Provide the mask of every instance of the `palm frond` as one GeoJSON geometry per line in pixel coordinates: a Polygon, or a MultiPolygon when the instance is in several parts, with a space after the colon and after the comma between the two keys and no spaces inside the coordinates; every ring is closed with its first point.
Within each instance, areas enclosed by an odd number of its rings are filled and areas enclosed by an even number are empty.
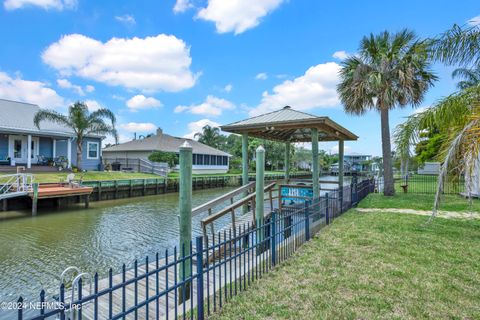
{"type": "Polygon", "coordinates": [[[46,121],[54,122],[55,123],[66,126],[73,129],[74,127],[68,117],[64,115],[53,110],[40,110],[35,114],[34,119],[34,123],[37,128],[40,129],[40,126],[41,122],[46,121]]]}
{"type": "Polygon", "coordinates": [[[480,28],[473,26],[464,26],[454,25],[451,29],[441,35],[437,38],[432,40],[432,53],[434,58],[448,65],[462,65],[460,66],[480,65],[480,28]]]}
{"type": "Polygon", "coordinates": [[[112,125],[115,125],[116,123],[116,118],[114,113],[110,110],[105,108],[102,108],[90,113],[89,117],[90,121],[92,119],[101,118],[105,118],[111,121],[112,125]]]}

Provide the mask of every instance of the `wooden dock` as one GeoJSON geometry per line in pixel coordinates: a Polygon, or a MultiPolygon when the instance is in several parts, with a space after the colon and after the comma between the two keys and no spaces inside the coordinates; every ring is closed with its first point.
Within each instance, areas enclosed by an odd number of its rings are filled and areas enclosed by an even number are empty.
{"type": "MultiPolygon", "coordinates": [[[[60,183],[56,184],[39,184],[38,191],[38,199],[42,199],[62,197],[77,196],[83,196],[92,194],[93,189],[92,187],[84,186],[77,186],[60,183]]],[[[28,193],[31,198],[35,197],[34,196],[34,192],[32,191],[28,193]]]]}
{"type": "Polygon", "coordinates": [[[89,197],[93,190],[92,187],[85,186],[75,183],[68,183],[46,184],[42,184],[34,183],[32,189],[27,195],[32,199],[32,215],[37,215],[37,205],[39,199],[49,199],[56,198],[58,199],[68,197],[84,197],[85,207],[88,208],[89,204],[89,197]]]}
{"type": "MultiPolygon", "coordinates": [[[[125,281],[133,280],[131,284],[125,286],[125,295],[122,289],[115,290],[111,299],[111,315],[110,311],[110,298],[108,294],[98,298],[97,302],[93,301],[84,305],[82,312],[83,319],[94,320],[96,311],[98,319],[109,319],[143,302],[150,301],[128,315],[124,319],[157,319],[157,313],[159,319],[175,319],[175,312],[179,316],[187,313],[197,307],[197,288],[196,279],[192,281],[191,298],[181,304],[181,290],[174,289],[175,283],[180,281],[180,267],[176,271],[174,265],[161,271],[137,281],[135,286],[135,269],[130,269],[126,272],[125,281]],[[95,312],[95,304],[98,306],[95,312]],[[160,296],[157,300],[156,296],[160,296]]],[[[232,292],[244,290],[245,286],[241,281],[245,279],[249,283],[254,280],[253,276],[262,271],[255,269],[264,267],[269,258],[269,253],[265,252],[257,256],[256,250],[252,249],[249,253],[232,259],[231,263],[220,263],[214,269],[210,263],[211,270],[207,274],[204,270],[204,298],[210,297],[211,311],[219,309],[220,294],[223,302],[230,299],[230,286],[232,292]],[[212,297],[216,292],[215,305],[212,297]]],[[[120,285],[125,282],[122,273],[112,276],[112,286],[120,285]]],[[[98,281],[98,292],[110,288],[109,278],[98,281]]],[[[137,276],[146,275],[146,265],[137,267],[137,276]]],[[[156,261],[148,264],[148,270],[157,270],[156,261]]],[[[195,259],[192,264],[192,274],[197,274],[195,259]]],[[[166,265],[166,259],[160,259],[159,266],[166,265]]],[[[84,297],[87,293],[90,285],[84,285],[84,297]]],[[[173,259],[172,255],[167,262],[172,263],[173,259]]]]}

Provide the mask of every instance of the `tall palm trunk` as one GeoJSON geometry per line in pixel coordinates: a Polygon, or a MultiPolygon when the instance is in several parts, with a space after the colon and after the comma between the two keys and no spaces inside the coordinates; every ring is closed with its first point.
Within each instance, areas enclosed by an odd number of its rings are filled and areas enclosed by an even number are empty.
{"type": "Polygon", "coordinates": [[[81,170],[82,152],[82,147],[83,141],[79,139],[77,139],[76,156],[77,163],[77,167],[80,171],[81,170]]]}
{"type": "Polygon", "coordinates": [[[393,196],[395,193],[394,187],[393,172],[392,163],[391,146],[391,142],[389,124],[389,109],[381,107],[380,111],[381,119],[382,146],[383,160],[383,165],[384,171],[383,175],[384,179],[384,196],[393,196]]]}

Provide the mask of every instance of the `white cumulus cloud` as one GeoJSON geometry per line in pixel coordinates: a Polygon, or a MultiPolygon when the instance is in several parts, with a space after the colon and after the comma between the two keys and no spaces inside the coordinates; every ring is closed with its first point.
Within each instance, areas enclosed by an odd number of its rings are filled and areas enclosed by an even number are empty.
{"type": "Polygon", "coordinates": [[[180,105],[176,107],[174,111],[177,113],[181,113],[182,112],[187,111],[193,114],[206,115],[214,116],[218,116],[222,114],[223,110],[230,110],[235,109],[235,105],[231,102],[225,99],[220,98],[210,95],[209,95],[203,103],[195,105],[186,106],[180,105]]]}
{"type": "Polygon", "coordinates": [[[260,104],[248,113],[253,116],[279,109],[287,105],[291,106],[298,110],[307,110],[317,108],[333,107],[338,105],[340,101],[337,94],[336,87],[339,80],[338,73],[341,67],[336,63],[330,62],[310,67],[303,75],[292,80],[287,80],[273,88],[273,93],[264,92],[260,104]]]}
{"type": "Polygon", "coordinates": [[[24,80],[18,77],[14,78],[10,77],[7,73],[0,72],[0,97],[6,99],[31,103],[36,104],[43,107],[50,108],[62,107],[65,106],[65,102],[63,98],[57,94],[57,92],[51,88],[44,82],[36,81],[24,80]]]}
{"type": "Polygon", "coordinates": [[[342,60],[346,59],[349,55],[347,52],[342,50],[343,51],[337,51],[333,53],[332,57],[337,59],[342,60]]]}
{"type": "MultiPolygon", "coordinates": [[[[336,144],[329,148],[330,155],[331,154],[338,154],[339,152],[339,148],[338,144],[336,144]]],[[[344,153],[347,154],[351,152],[352,152],[352,148],[349,146],[345,145],[344,148],[344,153]]]]}
{"type": "Polygon", "coordinates": [[[193,74],[190,69],[191,62],[190,49],[184,41],[172,35],[161,34],[156,36],[141,38],[135,37],[130,39],[122,38],[113,38],[104,43],[80,34],[71,34],[62,37],[59,41],[52,44],[43,52],[42,58],[45,63],[57,70],[64,76],[74,75],[114,86],[122,86],[127,88],[148,91],[162,90],[172,92],[176,92],[194,86],[198,75],[193,74]]]}
{"type": "Polygon", "coordinates": [[[193,8],[193,4],[189,1],[191,0],[176,0],[176,2],[173,9],[174,13],[181,13],[186,11],[191,8],[193,8]]]}
{"type": "Polygon", "coordinates": [[[208,125],[212,127],[220,127],[220,124],[214,121],[207,119],[202,119],[200,120],[195,122],[191,122],[187,125],[189,132],[183,136],[186,138],[194,139],[196,133],[201,133],[204,126],[208,125]]]}
{"type": "Polygon", "coordinates": [[[86,100],[85,103],[87,106],[89,111],[91,112],[99,110],[99,109],[104,108],[98,101],[94,100],[86,100]]]}
{"type": "Polygon", "coordinates": [[[230,93],[233,89],[233,85],[231,84],[227,84],[224,88],[224,90],[225,92],[230,93]]]}
{"type": "Polygon", "coordinates": [[[162,106],[162,102],[152,97],[147,97],[143,95],[137,95],[127,100],[126,104],[130,111],[135,112],[139,110],[157,108],[162,106]]]}
{"type": "Polygon", "coordinates": [[[20,9],[26,7],[34,7],[34,6],[42,8],[46,10],[53,9],[58,10],[71,9],[75,9],[77,6],[77,0],[5,0],[4,3],[4,8],[7,10],[13,10],[20,9]]]}
{"type": "Polygon", "coordinates": [[[85,88],[86,91],[90,93],[95,91],[95,87],[91,85],[86,85],[85,88]]]}
{"type": "Polygon", "coordinates": [[[267,73],[265,73],[261,72],[263,73],[258,73],[255,77],[256,80],[264,80],[268,79],[268,77],[267,73]]]}
{"type": "Polygon", "coordinates": [[[480,26],[480,15],[477,15],[479,16],[474,17],[468,21],[468,24],[472,26],[480,26]]]}
{"type": "Polygon", "coordinates": [[[81,86],[72,84],[69,80],[65,79],[58,79],[57,82],[57,84],[60,88],[69,89],[75,92],[79,95],[83,96],[85,95],[84,91],[81,86]]]}
{"type": "Polygon", "coordinates": [[[263,17],[267,15],[278,7],[284,0],[236,0],[232,1],[218,0],[208,0],[208,5],[200,10],[197,15],[198,18],[215,23],[217,32],[221,33],[234,32],[235,34],[239,34],[258,25],[263,17]]]}
{"type": "Polygon", "coordinates": [[[128,123],[119,125],[120,128],[128,132],[152,132],[156,130],[157,126],[152,123],[144,123],[130,122],[128,123]]]}
{"type": "Polygon", "coordinates": [[[134,16],[127,14],[119,16],[115,16],[115,19],[121,23],[122,23],[128,26],[132,26],[136,24],[136,20],[135,20],[134,16]]]}

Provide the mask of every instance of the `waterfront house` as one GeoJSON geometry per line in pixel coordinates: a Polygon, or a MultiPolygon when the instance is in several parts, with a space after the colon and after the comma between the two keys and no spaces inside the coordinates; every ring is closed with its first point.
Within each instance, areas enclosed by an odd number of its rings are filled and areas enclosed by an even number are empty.
{"type": "Polygon", "coordinates": [[[441,163],[439,162],[425,162],[424,164],[419,166],[418,169],[418,174],[423,175],[438,175],[440,171],[441,165],[441,163]]]}
{"type": "MultiPolygon", "coordinates": [[[[33,166],[39,169],[46,168],[54,163],[64,162],[66,167],[70,168],[76,165],[76,150],[75,135],[72,129],[60,125],[49,121],[43,121],[40,125],[40,129],[34,125],[34,116],[40,109],[38,105],[27,103],[0,99],[0,166],[9,171],[8,166],[24,166],[29,169],[33,166]]],[[[97,136],[91,136],[85,138],[83,142],[82,159],[82,169],[89,170],[98,170],[101,163],[101,145],[103,137],[97,136]]],[[[57,170],[52,167],[51,170],[57,170]]]]}
{"type": "Polygon", "coordinates": [[[163,133],[162,129],[158,128],[156,134],[140,139],[136,139],[123,143],[111,146],[103,149],[103,153],[105,162],[110,163],[116,162],[125,163],[127,158],[132,164],[139,159],[147,160],[149,155],[155,151],[169,152],[178,154],[180,145],[187,141],[193,147],[193,173],[199,174],[202,173],[208,174],[217,173],[227,173],[229,166],[229,160],[230,154],[191,139],[176,137],[163,133]]]}
{"type": "MultiPolygon", "coordinates": [[[[352,172],[356,172],[375,171],[375,166],[372,166],[372,155],[361,154],[359,153],[352,152],[344,155],[344,172],[348,173],[352,172]]],[[[330,170],[332,173],[337,174],[339,165],[338,163],[331,164],[330,170]]]]}

